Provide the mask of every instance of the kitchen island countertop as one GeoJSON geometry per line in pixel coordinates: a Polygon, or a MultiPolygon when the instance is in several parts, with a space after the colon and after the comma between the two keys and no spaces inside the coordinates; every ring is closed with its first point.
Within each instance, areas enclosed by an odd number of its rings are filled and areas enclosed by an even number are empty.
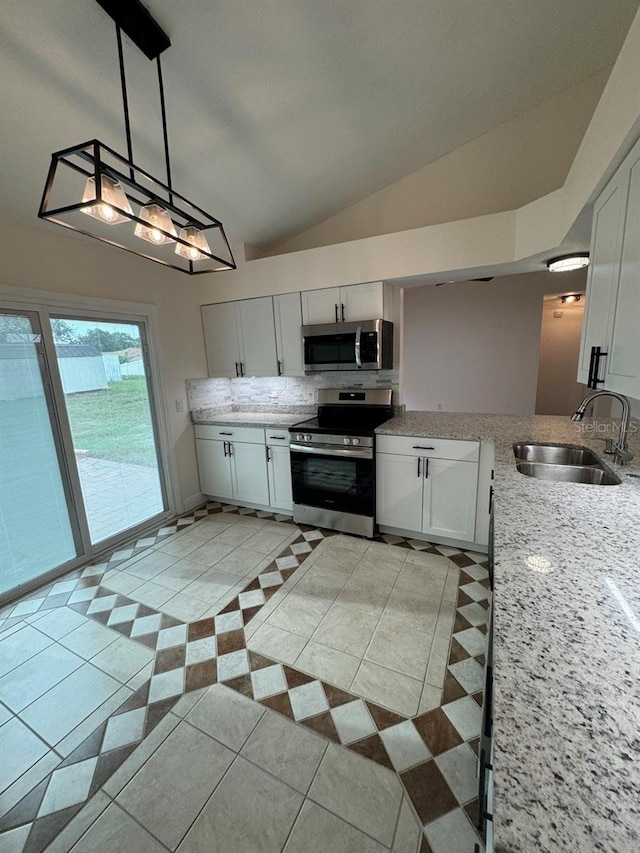
{"type": "Polygon", "coordinates": [[[494,722],[494,843],[500,853],[579,851],[626,853],[640,849],[640,477],[640,432],[633,423],[628,442],[635,457],[627,467],[614,466],[604,452],[603,438],[617,435],[610,422],[585,418],[583,424],[570,422],[570,417],[408,412],[379,426],[376,433],[430,437],[493,440],[495,451],[494,722]],[[512,443],[524,441],[588,445],[624,480],[621,486],[597,486],[536,480],[516,471],[512,443]]]}

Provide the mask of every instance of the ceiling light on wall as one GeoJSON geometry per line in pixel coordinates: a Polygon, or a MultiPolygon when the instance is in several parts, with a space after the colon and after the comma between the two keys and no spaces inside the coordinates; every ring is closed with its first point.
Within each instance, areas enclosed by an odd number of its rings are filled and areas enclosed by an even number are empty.
{"type": "Polygon", "coordinates": [[[564,304],[576,303],[580,301],[582,297],[582,294],[567,294],[561,296],[561,302],[564,304]]]}
{"type": "Polygon", "coordinates": [[[168,38],[139,0],[96,0],[115,22],[128,156],[121,155],[98,140],[94,139],[53,154],[38,215],[41,218],[188,274],[198,274],[237,268],[221,222],[178,193],[172,185],[163,83],[160,54],[171,45],[168,38]],[[150,60],[156,59],[157,65],[167,182],[160,181],[134,163],[122,43],[122,30],[150,60]]]}
{"type": "Polygon", "coordinates": [[[578,270],[588,266],[589,260],[589,253],[575,253],[568,255],[560,256],[547,261],[547,267],[550,272],[566,272],[578,270]]]}

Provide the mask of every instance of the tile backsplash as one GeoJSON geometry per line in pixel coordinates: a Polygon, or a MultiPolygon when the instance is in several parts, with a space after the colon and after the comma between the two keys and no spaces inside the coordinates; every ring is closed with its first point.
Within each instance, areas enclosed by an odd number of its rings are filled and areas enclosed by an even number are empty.
{"type": "Polygon", "coordinates": [[[353,387],[362,388],[391,387],[397,398],[398,386],[398,370],[362,373],[357,371],[323,373],[302,377],[269,377],[206,379],[187,379],[187,396],[190,411],[205,409],[214,409],[220,414],[233,411],[244,411],[277,410],[297,412],[313,411],[317,401],[317,392],[319,388],[353,387]]]}

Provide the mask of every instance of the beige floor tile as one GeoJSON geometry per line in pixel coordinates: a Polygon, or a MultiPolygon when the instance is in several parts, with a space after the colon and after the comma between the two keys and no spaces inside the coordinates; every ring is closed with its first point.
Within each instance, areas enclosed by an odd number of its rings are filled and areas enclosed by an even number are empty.
{"type": "Polygon", "coordinates": [[[25,825],[3,833],[2,838],[3,848],[2,846],[3,853],[21,853],[24,849],[28,835],[31,829],[31,824],[25,825]]]}
{"type": "Polygon", "coordinates": [[[126,638],[122,637],[91,659],[91,663],[123,683],[127,683],[132,677],[154,658],[154,653],[147,647],[126,638]]]}
{"type": "Polygon", "coordinates": [[[242,749],[241,754],[247,759],[305,795],[313,779],[327,746],[327,741],[302,727],[271,711],[267,711],[260,721],[242,749]]]}
{"type": "Polygon", "coordinates": [[[294,590],[274,611],[269,617],[268,622],[288,631],[309,638],[314,632],[331,606],[331,602],[300,594],[294,590]]]}
{"type": "Polygon", "coordinates": [[[287,535],[281,532],[269,532],[263,529],[256,532],[249,538],[244,541],[243,546],[245,548],[260,553],[264,555],[269,554],[276,549],[281,549],[284,545],[287,535]]]}
{"type": "Polygon", "coordinates": [[[137,853],[164,853],[165,848],[117,805],[112,802],[73,848],[73,853],[96,853],[96,851],[133,851],[137,853]]]}
{"type": "Polygon", "coordinates": [[[403,794],[402,786],[395,773],[341,747],[330,743],[309,792],[310,799],[342,818],[388,847],[392,844],[403,794]]]}
{"type": "Polygon", "coordinates": [[[447,577],[447,559],[443,557],[439,558],[433,555],[434,559],[443,561],[440,565],[426,566],[405,563],[398,577],[396,584],[397,588],[410,590],[440,601],[442,597],[447,577]]]}
{"type": "Polygon", "coordinates": [[[182,591],[191,583],[203,575],[208,571],[207,566],[200,562],[192,560],[187,557],[176,561],[172,566],[155,576],[154,583],[165,587],[176,592],[182,591]]]}
{"type": "Polygon", "coordinates": [[[121,686],[56,745],[56,750],[65,758],[81,743],[102,723],[131,696],[133,688],[126,686],[121,686]]]}
{"type": "Polygon", "coordinates": [[[419,845],[422,838],[422,828],[414,814],[408,798],[405,796],[402,803],[393,845],[393,853],[418,853],[419,845]]]}
{"type": "Polygon", "coordinates": [[[459,584],[459,575],[460,571],[456,565],[450,562],[448,574],[443,593],[443,599],[456,602],[458,596],[459,584]]]}
{"type": "Polygon", "coordinates": [[[162,543],[157,550],[179,558],[185,557],[203,543],[201,537],[189,536],[178,536],[162,543]]]}
{"type": "Polygon", "coordinates": [[[256,535],[256,529],[244,520],[222,532],[216,538],[216,542],[224,543],[236,547],[242,545],[248,548],[247,541],[256,535]]]}
{"type": "Polygon", "coordinates": [[[169,712],[159,723],[126,760],[104,784],[102,790],[111,797],[115,798],[136,774],[149,758],[153,754],[180,722],[180,719],[169,712]]]}
{"type": "Polygon", "coordinates": [[[24,625],[9,636],[3,636],[0,659],[0,677],[5,674],[47,647],[52,643],[52,639],[29,625],[24,625]]]}
{"type": "Polygon", "coordinates": [[[416,630],[431,634],[435,632],[439,611],[440,599],[435,600],[426,596],[420,595],[413,591],[397,588],[392,591],[385,608],[385,614],[400,618],[407,627],[416,630]]]}
{"type": "Polygon", "coordinates": [[[133,591],[144,585],[143,579],[128,572],[123,570],[115,570],[106,573],[101,584],[111,591],[120,593],[129,597],[133,591]]]}
{"type": "Polygon", "coordinates": [[[219,541],[219,536],[204,542],[197,548],[189,553],[189,560],[202,563],[206,566],[211,567],[228,555],[234,550],[234,545],[219,541]]]}
{"type": "Polygon", "coordinates": [[[462,744],[436,757],[436,764],[444,776],[449,786],[461,804],[465,804],[478,796],[478,787],[476,775],[477,759],[475,754],[468,744],[462,744]]]}
{"type": "Polygon", "coordinates": [[[258,723],[265,711],[261,705],[220,684],[216,684],[211,687],[185,718],[187,722],[220,741],[224,745],[237,752],[239,751],[258,723]]]}
{"type": "Polygon", "coordinates": [[[316,561],[314,567],[315,571],[319,573],[323,570],[330,572],[339,572],[350,577],[362,558],[362,554],[358,551],[345,548],[341,548],[333,547],[325,551],[316,561]]]}
{"type": "Polygon", "coordinates": [[[318,853],[320,838],[322,849],[334,853],[384,853],[387,849],[346,822],[311,801],[307,800],[304,804],[283,853],[318,853]]]}
{"type": "Polygon", "coordinates": [[[387,618],[383,615],[377,627],[370,644],[366,651],[365,658],[375,663],[417,679],[423,680],[426,673],[432,641],[432,635],[406,627],[397,619],[387,618]]]}
{"type": "Polygon", "coordinates": [[[85,659],[89,659],[107,647],[121,637],[119,633],[92,620],[87,620],[85,623],[59,640],[61,644],[85,659]]]}
{"type": "Polygon", "coordinates": [[[370,544],[368,540],[350,536],[343,534],[339,534],[330,538],[328,547],[332,549],[344,549],[356,552],[362,555],[368,550],[370,544]]]}
{"type": "Polygon", "coordinates": [[[74,671],[84,664],[84,660],[55,642],[8,673],[0,679],[0,700],[14,712],[18,713],[74,671]]]}
{"type": "Polygon", "coordinates": [[[158,609],[175,594],[175,590],[169,588],[153,581],[147,581],[128,594],[131,599],[153,609],[158,609]]]}
{"type": "Polygon", "coordinates": [[[436,636],[433,641],[425,680],[429,684],[439,688],[443,688],[449,655],[450,637],[440,637],[436,636]]]}
{"type": "Polygon", "coordinates": [[[269,623],[257,624],[255,632],[249,631],[253,623],[253,619],[245,629],[245,635],[250,634],[247,644],[248,648],[287,664],[293,665],[306,643],[306,638],[289,632],[269,623]]]}
{"type": "Polygon", "coordinates": [[[381,556],[380,557],[373,555],[369,558],[366,554],[363,559],[357,566],[353,576],[355,578],[362,577],[374,582],[378,582],[387,586],[392,585],[395,583],[403,565],[402,561],[381,556]]]}
{"type": "Polygon", "coordinates": [[[253,853],[280,853],[302,803],[303,797],[291,788],[239,756],[207,803],[179,848],[179,853],[225,853],[245,851],[253,853]]]}
{"type": "Polygon", "coordinates": [[[45,634],[54,640],[58,640],[86,622],[87,618],[76,611],[68,607],[59,607],[44,613],[38,621],[38,625],[37,630],[45,634]]]}
{"type": "Polygon", "coordinates": [[[309,641],[296,660],[295,667],[305,672],[343,689],[348,690],[361,662],[360,658],[345,653],[313,641],[309,641]]]}
{"type": "Polygon", "coordinates": [[[243,547],[235,549],[215,565],[216,570],[227,572],[235,575],[240,578],[244,577],[254,569],[260,565],[266,566],[263,555],[243,547]]]}
{"type": "Polygon", "coordinates": [[[473,850],[475,844],[479,844],[479,838],[465,813],[462,809],[456,809],[429,823],[426,828],[425,833],[433,853],[448,853],[452,850],[473,850]]]}
{"type": "MultiPolygon", "coordinates": [[[[59,765],[60,757],[52,750],[47,750],[42,757],[33,763],[29,769],[22,773],[17,780],[3,791],[0,795],[0,816],[3,816],[59,765]]],[[[4,734],[0,728],[0,755],[2,755],[3,746],[2,741],[4,734]]],[[[10,728],[5,734],[13,741],[10,728]]],[[[0,768],[0,776],[5,769],[0,768]]]]}
{"type": "Polygon", "coordinates": [[[441,705],[442,693],[443,692],[441,688],[425,683],[421,695],[418,713],[421,714],[439,707],[441,705]]]}
{"type": "Polygon", "coordinates": [[[349,579],[336,599],[336,603],[352,609],[380,616],[389,599],[392,589],[390,584],[386,585],[378,581],[371,580],[361,575],[349,579]]]}
{"type": "Polygon", "coordinates": [[[118,796],[116,802],[157,838],[172,849],[176,847],[233,761],[234,753],[187,723],[181,722],[118,796]]]}
{"type": "Polygon", "coordinates": [[[143,556],[123,564],[120,568],[131,574],[146,580],[152,579],[175,563],[178,560],[175,556],[157,551],[149,551],[143,556]]]}
{"type": "Polygon", "coordinates": [[[297,592],[328,601],[333,603],[348,580],[343,574],[337,574],[308,574],[300,577],[295,585],[297,592]]]}
{"type": "Polygon", "coordinates": [[[314,641],[362,658],[374,634],[378,621],[378,615],[362,610],[342,606],[337,602],[329,610],[312,637],[314,641]]]}
{"type": "Polygon", "coordinates": [[[22,713],[23,720],[48,743],[54,746],[121,687],[120,683],[89,663],[85,663],[25,709],[22,713]]]}
{"type": "Polygon", "coordinates": [[[83,807],[78,813],[62,831],[47,847],[47,853],[69,853],[73,846],[100,816],[112,802],[102,791],[98,791],[83,807]]]}
{"type": "Polygon", "coordinates": [[[220,571],[216,565],[215,568],[209,570],[191,583],[182,590],[183,594],[188,595],[208,603],[213,604],[232,589],[238,582],[237,576],[228,572],[220,571]]]}
{"type": "Polygon", "coordinates": [[[209,603],[187,595],[182,593],[178,593],[162,605],[159,610],[164,613],[185,622],[195,621],[201,618],[211,605],[209,603]]]}
{"type": "Polygon", "coordinates": [[[351,686],[351,691],[357,695],[372,701],[405,716],[414,716],[417,712],[423,685],[422,682],[365,660],[360,666],[351,686]]]}
{"type": "Polygon", "coordinates": [[[0,753],[2,757],[0,764],[0,791],[3,791],[13,783],[26,771],[49,752],[49,747],[26,726],[18,718],[14,718],[0,727],[0,753]]]}

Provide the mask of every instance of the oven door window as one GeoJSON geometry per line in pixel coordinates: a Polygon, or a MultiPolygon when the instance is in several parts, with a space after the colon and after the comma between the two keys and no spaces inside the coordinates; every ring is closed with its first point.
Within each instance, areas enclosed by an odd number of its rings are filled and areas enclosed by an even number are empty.
{"type": "Polygon", "coordinates": [[[363,515],[373,515],[374,505],[374,476],[375,464],[373,460],[303,454],[292,451],[291,455],[292,471],[293,497],[295,503],[363,515]]]}
{"type": "Polygon", "coordinates": [[[355,365],[355,333],[344,333],[346,334],[316,335],[304,338],[304,348],[305,364],[312,365],[344,364],[355,365]]]}

